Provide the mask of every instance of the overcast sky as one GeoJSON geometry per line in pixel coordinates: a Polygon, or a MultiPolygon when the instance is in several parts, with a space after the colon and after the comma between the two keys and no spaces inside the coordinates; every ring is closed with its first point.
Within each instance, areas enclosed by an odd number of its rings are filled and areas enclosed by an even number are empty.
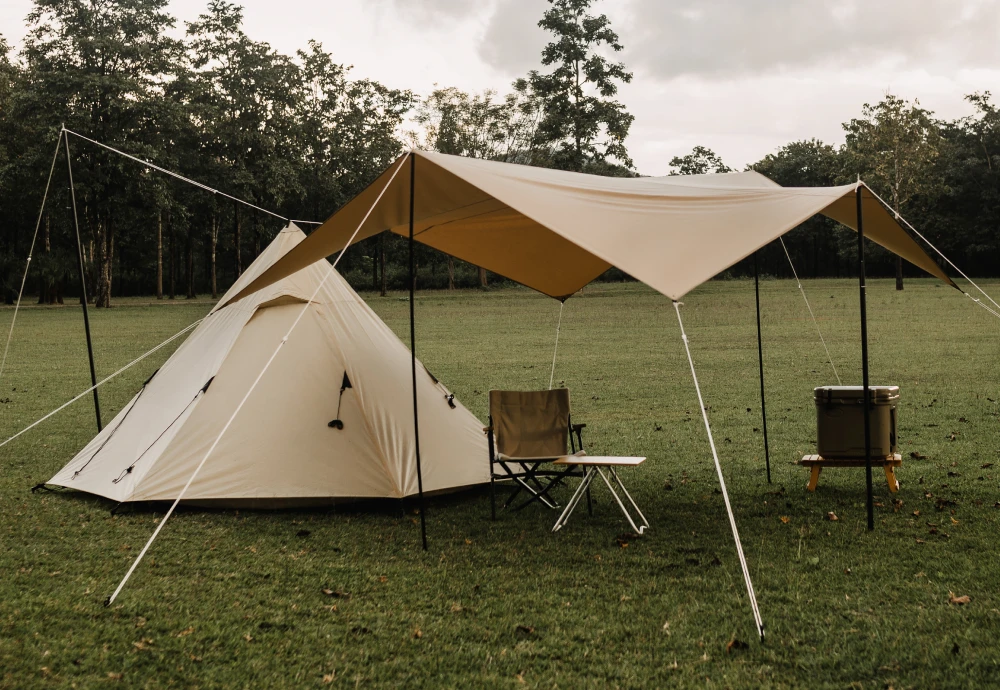
{"type": "MultiPolygon", "coordinates": [[[[1000,0],[739,0],[597,0],[595,9],[608,15],[625,48],[618,56],[635,73],[633,83],[624,87],[619,96],[636,119],[627,143],[640,173],[666,175],[670,158],[701,144],[713,149],[731,166],[743,167],[793,140],[815,137],[834,144],[843,142],[841,123],[859,114],[863,102],[877,102],[887,90],[907,99],[918,98],[923,106],[950,120],[972,112],[962,97],[976,91],[992,90],[1000,101],[1000,0]]],[[[540,0],[245,0],[245,29],[252,38],[269,42],[275,49],[290,54],[314,37],[339,61],[354,66],[353,74],[426,95],[434,85],[505,91],[512,80],[539,66],[539,55],[547,35],[536,26],[548,2],[540,0]]],[[[0,33],[17,46],[24,33],[31,0],[0,0],[0,33]]],[[[197,17],[207,3],[200,0],[171,0],[170,9],[180,25],[197,17]]]]}

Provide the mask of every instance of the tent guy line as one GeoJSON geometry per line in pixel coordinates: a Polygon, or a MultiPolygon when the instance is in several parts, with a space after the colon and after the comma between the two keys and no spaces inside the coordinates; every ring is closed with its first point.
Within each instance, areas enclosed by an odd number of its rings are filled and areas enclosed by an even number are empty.
{"type": "Polygon", "coordinates": [[[17,438],[85,396],[140,362],[199,325],[205,319],[199,319],[119,369],[110,375],[80,393],[76,396],[0,443],[0,448],[17,438]]]}
{"type": "Polygon", "coordinates": [[[60,147],[62,133],[57,141],[37,220],[35,229],[29,249],[24,272],[4,350],[2,360],[0,360],[0,377],[2,377],[17,316],[22,299],[35,245],[42,220],[47,199],[60,147]]]}
{"type": "Polygon", "coordinates": [[[813,322],[832,368],[839,385],[842,385],[842,381],[819,325],[793,263],[785,243],[783,237],[779,237],[780,242],[791,268],[799,290],[804,300],[808,311],[813,322]]]}
{"type": "MultiPolygon", "coordinates": [[[[68,129],[64,127],[61,131],[72,135],[145,166],[174,178],[192,185],[210,193],[223,197],[286,222],[294,222],[281,215],[211,187],[207,185],[137,157],[68,129]]],[[[310,221],[293,221],[298,222],[320,225],[320,222],[310,221]]]]}
{"type": "Polygon", "coordinates": [[[689,363],[700,408],[711,450],[736,548],[753,614],[761,641],[764,639],[764,628],[755,593],[742,545],[735,518],[730,502],[727,489],[705,405],[700,388],[687,336],[684,327],[679,307],[681,303],[675,300],[672,303],[676,312],[682,338],[689,363]]]}
{"type": "Polygon", "coordinates": [[[407,159],[404,155],[400,160],[392,174],[344,247],[330,266],[323,279],[317,286],[269,358],[197,466],[144,546],[115,590],[105,601],[105,606],[111,606],[176,508],[197,476],[272,364],[331,275],[335,274],[337,265],[363,225],[407,159]]]}

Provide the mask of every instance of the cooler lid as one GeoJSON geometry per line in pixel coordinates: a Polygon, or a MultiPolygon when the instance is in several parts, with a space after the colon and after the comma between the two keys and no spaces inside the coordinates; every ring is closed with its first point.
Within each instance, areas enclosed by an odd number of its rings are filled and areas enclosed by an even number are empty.
{"type": "MultiPolygon", "coordinates": [[[[814,389],[814,398],[821,401],[844,400],[859,400],[863,398],[863,386],[822,386],[814,389]]],[[[869,385],[873,402],[891,401],[899,398],[899,386],[883,386],[869,385]]]]}

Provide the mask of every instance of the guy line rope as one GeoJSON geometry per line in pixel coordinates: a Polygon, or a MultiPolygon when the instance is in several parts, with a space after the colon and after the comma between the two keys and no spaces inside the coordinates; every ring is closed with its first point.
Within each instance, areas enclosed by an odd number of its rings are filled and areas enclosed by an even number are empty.
{"type": "Polygon", "coordinates": [[[303,306],[298,315],[261,370],[217,436],[172,504],[135,560],[118,586],[105,602],[105,606],[110,606],[115,600],[170,517],[238,414],[265,374],[329,278],[333,274],[338,263],[361,229],[402,167],[409,157],[404,155],[399,163],[345,245],[329,268],[323,279],[303,306]]]}
{"type": "Polygon", "coordinates": [[[205,319],[199,319],[194,322],[113,373],[80,393],[76,396],[7,439],[0,443],[0,447],[4,446],[80,399],[105,383],[113,379],[125,371],[188,332],[201,323],[205,319]]]}

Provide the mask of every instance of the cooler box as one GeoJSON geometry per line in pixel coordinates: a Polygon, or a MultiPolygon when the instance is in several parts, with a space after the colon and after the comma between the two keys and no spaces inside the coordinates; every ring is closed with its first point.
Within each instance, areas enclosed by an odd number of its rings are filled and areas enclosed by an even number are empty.
{"type": "MultiPolygon", "coordinates": [[[[863,386],[825,386],[813,389],[817,413],[817,453],[824,458],[865,458],[863,386]]],[[[897,451],[897,418],[896,409],[899,398],[899,386],[870,386],[872,407],[870,416],[871,458],[883,458],[897,451]]]]}

